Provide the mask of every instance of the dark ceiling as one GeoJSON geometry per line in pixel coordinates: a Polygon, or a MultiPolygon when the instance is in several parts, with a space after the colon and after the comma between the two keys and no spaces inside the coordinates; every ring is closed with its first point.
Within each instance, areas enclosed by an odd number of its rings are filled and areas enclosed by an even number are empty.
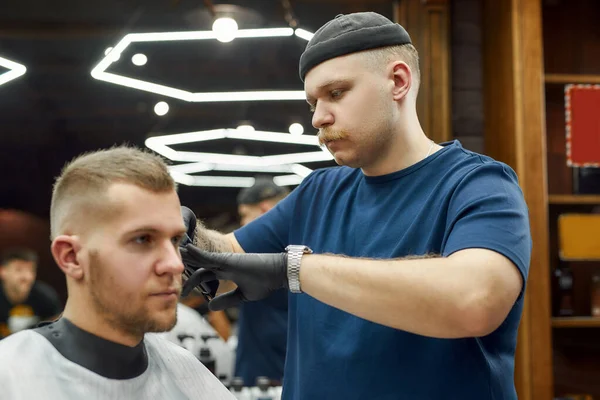
{"type": "MultiPolygon", "coordinates": [[[[237,6],[240,28],[285,27],[296,22],[300,27],[313,32],[336,14],[370,10],[379,12],[391,18],[392,0],[250,0],[246,1],[154,0],[57,0],[5,0],[0,3],[0,56],[26,65],[28,69],[25,75],[0,87],[0,208],[17,209],[47,218],[53,179],[66,161],[83,152],[127,142],[143,147],[146,138],[155,135],[229,127],[233,128],[246,120],[259,129],[285,132],[291,122],[301,122],[308,134],[313,134],[308,108],[303,101],[207,103],[191,103],[92,79],[91,70],[103,58],[105,49],[115,45],[126,33],[202,30],[211,29],[211,11],[221,10],[224,3],[237,6]],[[153,112],[154,104],[162,99],[170,104],[170,112],[163,118],[153,112]]],[[[214,41],[202,41],[132,44],[109,70],[115,73],[196,92],[260,89],[303,90],[297,72],[297,62],[306,42],[293,36],[284,38],[240,40],[225,44],[214,41]],[[148,55],[148,64],[142,68],[133,66],[130,60],[135,51],[148,55]]],[[[188,187],[181,185],[180,199],[204,217],[235,209],[235,197],[239,189],[188,187]]],[[[287,150],[285,145],[247,145],[224,140],[211,145],[211,151],[260,155],[287,150]]],[[[332,163],[306,165],[313,168],[332,163]]]]}

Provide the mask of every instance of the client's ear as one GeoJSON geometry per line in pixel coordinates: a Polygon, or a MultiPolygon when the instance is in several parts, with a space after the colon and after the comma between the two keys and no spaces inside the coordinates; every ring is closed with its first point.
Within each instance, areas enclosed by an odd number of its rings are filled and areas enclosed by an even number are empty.
{"type": "Polygon", "coordinates": [[[78,236],[60,235],[54,239],[51,245],[51,250],[54,260],[62,271],[68,276],[76,280],[82,279],[84,275],[84,271],[78,259],[77,254],[81,247],[78,236]]]}

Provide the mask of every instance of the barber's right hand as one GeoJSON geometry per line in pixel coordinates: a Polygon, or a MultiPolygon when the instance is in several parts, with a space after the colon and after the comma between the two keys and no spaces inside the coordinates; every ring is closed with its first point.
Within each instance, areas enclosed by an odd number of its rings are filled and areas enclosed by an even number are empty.
{"type": "MultiPolygon", "coordinates": [[[[186,235],[180,243],[179,245],[180,253],[189,244],[193,245],[195,241],[197,222],[197,218],[193,211],[187,207],[181,205],[181,212],[184,224],[186,228],[186,235]]],[[[215,297],[218,290],[219,284],[219,280],[213,280],[211,281],[206,281],[196,287],[195,292],[201,294],[208,303],[215,297]]],[[[197,269],[192,267],[184,262],[184,267],[183,278],[184,284],[197,269]]]]}
{"type": "Polygon", "coordinates": [[[196,228],[197,219],[193,211],[185,206],[181,206],[181,212],[186,229],[187,232],[185,238],[181,242],[179,247],[184,249],[187,244],[194,244],[196,228]]]}
{"type": "Polygon", "coordinates": [[[209,310],[216,311],[221,310],[238,305],[241,301],[254,301],[264,299],[273,292],[282,288],[288,288],[287,271],[287,253],[270,253],[266,254],[248,253],[227,253],[207,252],[189,243],[185,249],[181,249],[182,258],[186,266],[196,270],[183,285],[183,294],[188,293],[199,285],[203,285],[216,279],[233,281],[238,287],[234,290],[220,295],[209,302],[209,310]]]}

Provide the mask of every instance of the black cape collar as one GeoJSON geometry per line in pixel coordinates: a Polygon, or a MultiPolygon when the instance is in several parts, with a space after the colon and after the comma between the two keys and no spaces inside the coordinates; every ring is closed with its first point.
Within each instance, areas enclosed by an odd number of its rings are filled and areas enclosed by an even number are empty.
{"type": "Polygon", "coordinates": [[[64,317],[54,322],[48,323],[34,330],[43,336],[67,359],[106,378],[123,380],[135,378],[143,373],[148,368],[148,358],[143,339],[136,347],[125,346],[99,337],[79,328],[64,317]]]}

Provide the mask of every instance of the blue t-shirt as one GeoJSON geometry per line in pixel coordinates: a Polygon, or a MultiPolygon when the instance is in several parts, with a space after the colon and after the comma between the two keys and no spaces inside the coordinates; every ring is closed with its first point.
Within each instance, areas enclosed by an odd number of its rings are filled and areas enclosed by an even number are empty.
{"type": "Polygon", "coordinates": [[[235,376],[243,378],[245,386],[255,386],[257,377],[264,376],[281,383],[283,376],[286,351],[288,312],[288,291],[283,289],[273,293],[265,299],[259,301],[242,303],[239,308],[238,331],[238,342],[236,350],[235,369],[235,376]]]}
{"type": "MultiPolygon", "coordinates": [[[[350,256],[388,259],[412,255],[439,254],[446,256],[465,248],[484,248],[496,251],[512,260],[525,282],[529,268],[531,245],[527,207],[515,173],[510,167],[485,156],[463,149],[458,140],[443,144],[444,148],[420,162],[400,171],[383,176],[367,177],[358,169],[339,167],[314,171],[291,194],[268,213],[234,233],[245,252],[280,252],[289,244],[306,244],[317,253],[330,253],[350,256]]],[[[514,353],[524,297],[522,292],[507,318],[496,331],[482,338],[440,339],[413,334],[368,321],[327,305],[305,294],[289,295],[288,349],[284,379],[284,399],[304,400],[323,399],[432,400],[455,399],[462,400],[517,399],[514,384],[514,353]]]]}

